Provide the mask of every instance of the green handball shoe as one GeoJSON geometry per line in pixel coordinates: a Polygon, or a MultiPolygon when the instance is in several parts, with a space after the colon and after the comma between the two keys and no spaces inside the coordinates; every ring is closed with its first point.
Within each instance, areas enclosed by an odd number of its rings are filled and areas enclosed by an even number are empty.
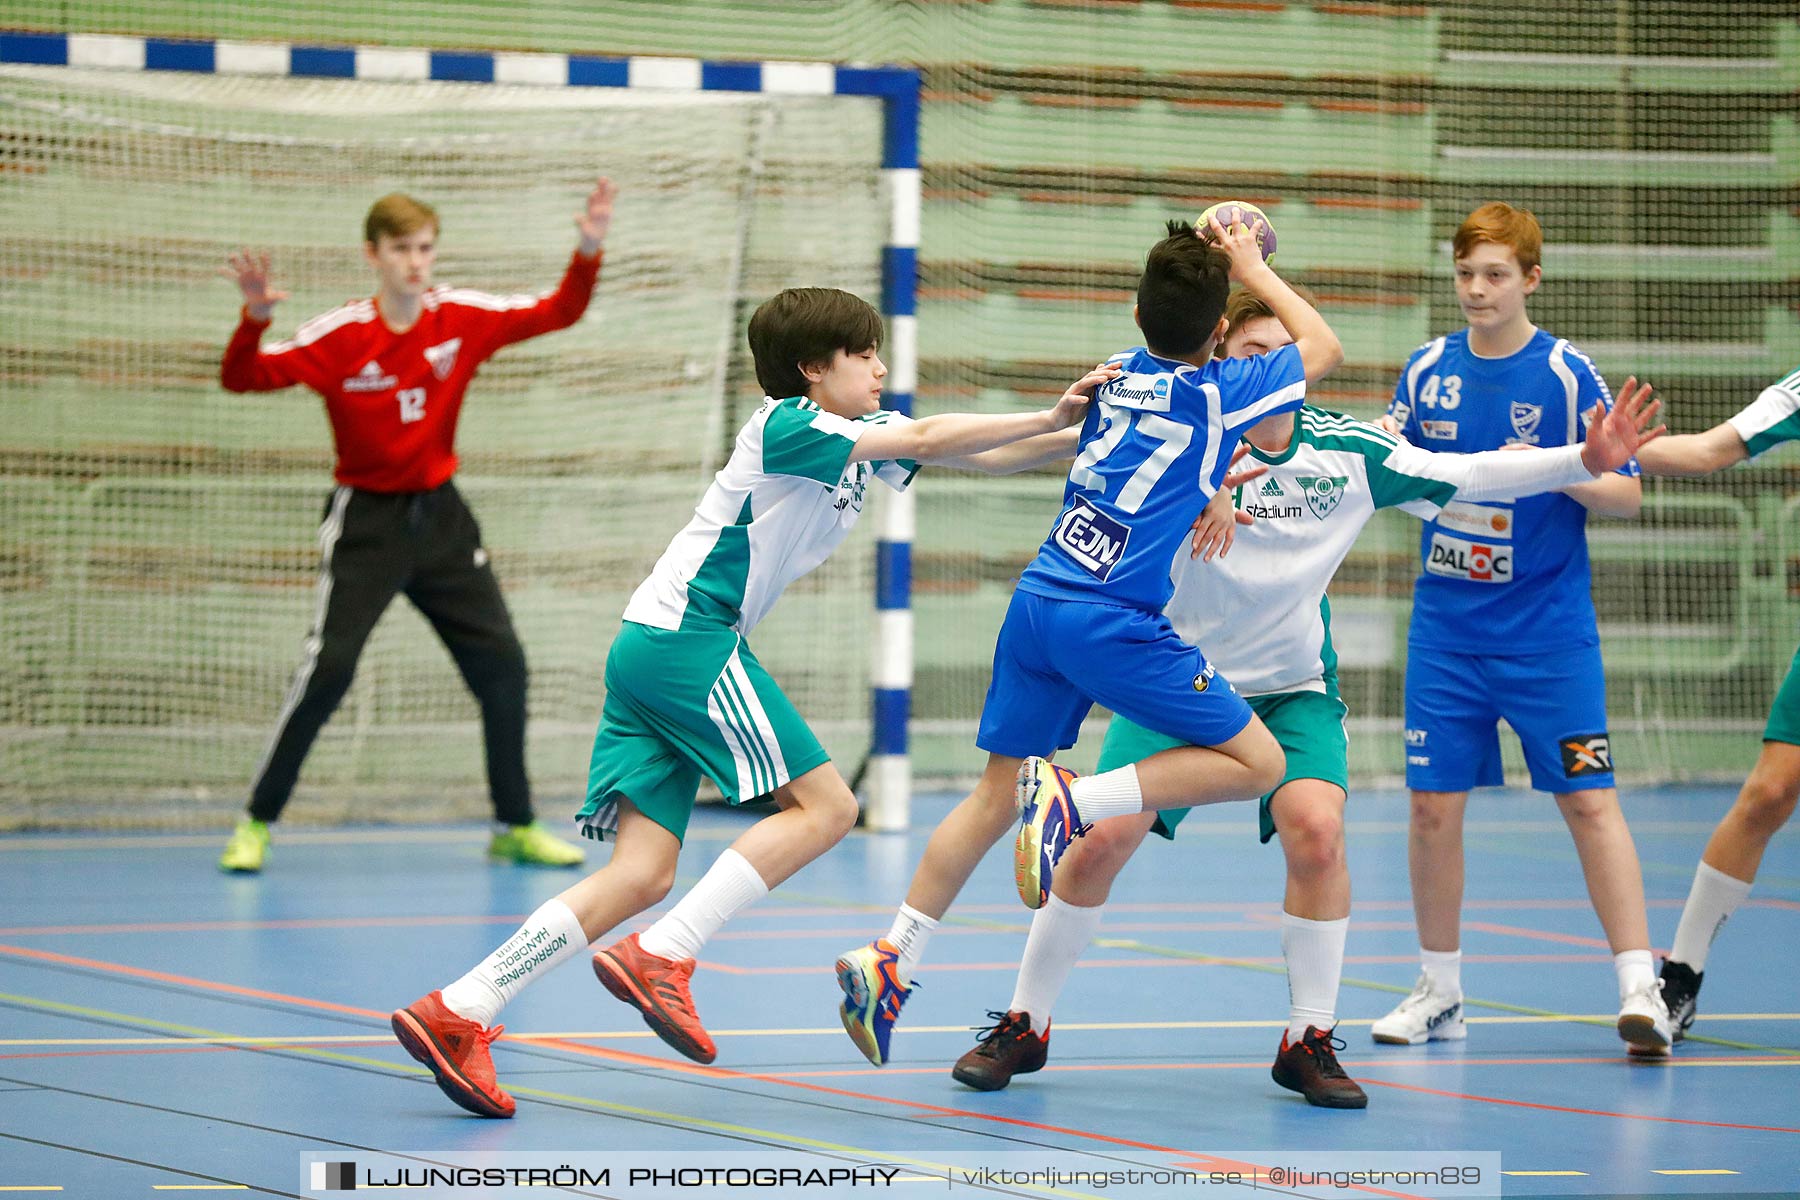
{"type": "Polygon", "coordinates": [[[268,826],[259,820],[245,818],[236,826],[219,860],[219,866],[222,871],[236,873],[258,873],[262,871],[268,852],[270,841],[268,826]]]}
{"type": "Polygon", "coordinates": [[[553,834],[538,821],[529,825],[509,827],[493,836],[488,848],[488,855],[491,859],[525,865],[563,868],[579,866],[585,859],[585,853],[580,847],[553,834]]]}

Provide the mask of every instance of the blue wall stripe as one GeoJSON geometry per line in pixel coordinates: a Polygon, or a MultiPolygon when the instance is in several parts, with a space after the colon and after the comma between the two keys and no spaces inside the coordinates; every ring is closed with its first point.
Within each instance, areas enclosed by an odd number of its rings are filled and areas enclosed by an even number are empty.
{"type": "Polygon", "coordinates": [[[568,83],[575,86],[627,87],[629,83],[629,60],[586,56],[570,56],[568,63],[568,83]]]}
{"type": "Polygon", "coordinates": [[[494,58],[491,54],[442,51],[430,51],[430,78],[434,80],[490,83],[494,81],[494,58]]]}
{"type": "Polygon", "coordinates": [[[877,541],[876,550],[876,603],[879,610],[906,610],[910,605],[912,542],[877,541]]]}
{"type": "Polygon", "coordinates": [[[701,62],[701,86],[703,90],[715,90],[745,92],[758,92],[762,90],[762,68],[759,62],[701,62]]]}
{"type": "Polygon", "coordinates": [[[910,689],[892,689],[876,688],[872,690],[873,726],[872,754],[880,755],[905,755],[908,748],[908,723],[910,712],[910,689]]]}
{"type": "Polygon", "coordinates": [[[211,42],[181,41],[162,39],[147,39],[145,45],[145,65],[148,70],[183,71],[209,73],[215,72],[215,45],[211,42]]]}
{"type": "Polygon", "coordinates": [[[915,247],[885,246],[882,252],[882,311],[885,316],[913,316],[916,310],[917,251],[915,247]]]}
{"type": "Polygon", "coordinates": [[[14,63],[44,65],[67,65],[68,57],[67,39],[65,35],[30,33],[0,33],[0,61],[14,63]]]}
{"type": "Polygon", "coordinates": [[[881,406],[885,409],[908,416],[912,415],[914,397],[912,393],[890,392],[884,391],[882,395],[881,406]]]}
{"type": "Polygon", "coordinates": [[[294,45],[291,50],[290,74],[294,76],[335,78],[355,78],[355,50],[348,48],[340,48],[294,45]]]}

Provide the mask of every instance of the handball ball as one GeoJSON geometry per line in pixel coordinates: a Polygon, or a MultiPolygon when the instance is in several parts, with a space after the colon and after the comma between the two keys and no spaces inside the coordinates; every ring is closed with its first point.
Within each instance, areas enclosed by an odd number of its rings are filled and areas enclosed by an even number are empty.
{"type": "Polygon", "coordinates": [[[1260,208],[1243,201],[1225,201],[1211,206],[1202,212],[1196,220],[1196,226],[1203,234],[1207,230],[1209,219],[1216,216],[1222,226],[1229,230],[1237,223],[1250,227],[1258,217],[1262,222],[1262,229],[1258,240],[1262,258],[1266,261],[1271,260],[1276,250],[1276,235],[1271,221],[1260,208]]]}

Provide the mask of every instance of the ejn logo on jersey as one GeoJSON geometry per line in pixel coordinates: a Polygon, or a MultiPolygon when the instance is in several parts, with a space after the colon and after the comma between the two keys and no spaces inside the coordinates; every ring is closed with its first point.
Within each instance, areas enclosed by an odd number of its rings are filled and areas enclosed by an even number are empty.
{"type": "Polygon", "coordinates": [[[1513,581],[1513,547],[1509,545],[1480,543],[1450,536],[1434,531],[1424,569],[1433,575],[1484,583],[1505,584],[1513,581]]]}
{"type": "Polygon", "coordinates": [[[1058,522],[1052,540],[1089,573],[1101,581],[1106,581],[1123,556],[1131,531],[1129,527],[1093,507],[1084,500],[1077,500],[1058,522]]]}

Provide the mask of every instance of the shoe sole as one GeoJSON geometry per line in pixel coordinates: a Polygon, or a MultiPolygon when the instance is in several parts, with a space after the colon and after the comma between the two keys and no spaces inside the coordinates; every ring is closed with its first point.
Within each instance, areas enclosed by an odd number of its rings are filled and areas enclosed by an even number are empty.
{"type": "Polygon", "coordinates": [[[952,1069],[953,1079],[973,1089],[986,1092],[1004,1090],[1015,1076],[1039,1072],[1047,1062],[1047,1051],[1045,1058],[1034,1064],[1021,1064],[1003,1075],[978,1073],[975,1068],[967,1068],[959,1061],[952,1069]]]}
{"type": "Polygon", "coordinates": [[[681,1027],[664,1016],[654,1001],[641,992],[628,972],[604,950],[593,957],[593,970],[599,981],[614,997],[638,1010],[648,1026],[660,1039],[686,1057],[702,1064],[710,1064],[716,1059],[716,1050],[699,1044],[681,1027]]]}
{"type": "Polygon", "coordinates": [[[391,1015],[390,1023],[397,1040],[413,1059],[430,1069],[440,1090],[459,1107],[483,1117],[505,1119],[513,1117],[513,1111],[499,1106],[464,1077],[449,1060],[425,1025],[404,1008],[391,1015]]]}
{"type": "Polygon", "coordinates": [[[1278,1064],[1271,1068],[1271,1076],[1274,1082],[1283,1088],[1301,1095],[1310,1105],[1338,1110],[1359,1110],[1367,1107],[1367,1096],[1358,1088],[1353,1092],[1335,1092],[1322,1089],[1311,1093],[1298,1081],[1286,1076],[1278,1064]]]}
{"type": "Polygon", "coordinates": [[[1015,806],[1024,821],[1015,840],[1014,856],[1016,890],[1023,905],[1032,911],[1041,908],[1045,901],[1040,872],[1042,860],[1042,830],[1035,811],[1030,818],[1024,816],[1035,798],[1037,783],[1036,774],[1027,764],[1021,766],[1015,785],[1015,806]]]}
{"type": "Polygon", "coordinates": [[[1658,1030],[1654,1020],[1650,1017],[1639,1014],[1622,1015],[1617,1022],[1618,1035],[1635,1051],[1650,1055],[1658,1055],[1667,1052],[1671,1044],[1671,1039],[1658,1030]]]}
{"type": "Polygon", "coordinates": [[[1372,1040],[1377,1043],[1391,1045],[1418,1045],[1433,1041],[1461,1041],[1467,1038],[1466,1026],[1459,1022],[1449,1031],[1430,1030],[1416,1037],[1408,1037],[1403,1035],[1387,1034],[1371,1031],[1372,1040]]]}
{"type": "Polygon", "coordinates": [[[873,1032],[864,1020],[852,1010],[871,1011],[872,990],[860,962],[850,954],[836,960],[835,969],[837,982],[845,997],[840,1009],[840,1019],[847,1034],[856,1046],[872,1064],[879,1067],[886,1065],[873,1032]]]}

